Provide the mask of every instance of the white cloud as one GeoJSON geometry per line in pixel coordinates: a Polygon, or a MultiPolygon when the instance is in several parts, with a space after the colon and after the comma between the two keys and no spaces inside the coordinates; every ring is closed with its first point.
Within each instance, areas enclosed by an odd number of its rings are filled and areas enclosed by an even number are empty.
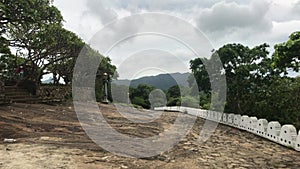
{"type": "Polygon", "coordinates": [[[274,22],[274,29],[272,31],[272,39],[269,40],[272,41],[277,41],[278,43],[283,42],[288,40],[289,36],[292,32],[299,31],[300,25],[300,20],[292,20],[294,21],[280,22],[274,22]]]}
{"type": "MultiPolygon", "coordinates": [[[[87,42],[100,30],[108,23],[113,20],[143,12],[159,12],[173,15],[184,19],[198,27],[204,32],[214,45],[217,48],[229,43],[241,43],[249,46],[253,46],[265,43],[272,45],[286,41],[292,32],[299,30],[300,26],[300,0],[199,0],[126,0],[76,0],[76,4],[73,0],[65,0],[61,1],[54,1],[56,6],[60,9],[66,21],[65,26],[68,29],[75,32],[87,42]]],[[[136,40],[127,46],[129,51],[142,49],[148,45],[146,40],[161,47],[168,50],[173,48],[173,54],[180,55],[187,65],[190,58],[191,60],[191,55],[185,55],[185,51],[174,47],[164,41],[147,38],[141,41],[136,40]]],[[[119,37],[124,34],[133,34],[148,25],[154,24],[159,21],[154,20],[142,21],[137,19],[116,28],[107,30],[106,34],[109,38],[111,34],[119,37]]],[[[120,64],[126,55],[126,49],[111,54],[111,57],[114,64],[120,64]]],[[[181,26],[171,28],[166,21],[165,26],[166,30],[176,29],[179,35],[185,32],[181,26]]],[[[167,55],[163,60],[166,63],[169,57],[167,55]]],[[[175,67],[171,61],[169,66],[175,67]]],[[[109,39],[114,41],[117,39],[109,39]]],[[[161,23],[156,24],[161,25],[161,23]]]]}
{"type": "Polygon", "coordinates": [[[265,16],[267,12],[269,7],[269,3],[262,1],[254,1],[248,5],[241,5],[234,2],[228,3],[223,1],[216,4],[211,8],[203,10],[199,16],[196,21],[198,25],[203,31],[208,32],[223,31],[221,32],[228,31],[229,32],[233,30],[240,29],[250,28],[262,32],[269,31],[272,27],[272,23],[270,19],[265,16]]]}
{"type": "Polygon", "coordinates": [[[294,18],[295,19],[300,19],[300,11],[299,13],[300,9],[300,0],[299,0],[293,4],[292,11],[294,18]]]}
{"type": "Polygon", "coordinates": [[[88,0],[86,4],[87,4],[88,10],[85,12],[95,15],[95,17],[100,19],[103,24],[105,24],[112,21],[112,20],[117,19],[117,13],[111,8],[105,7],[102,2],[103,1],[95,0],[88,0]]]}
{"type": "Polygon", "coordinates": [[[136,79],[145,76],[147,76],[155,74],[161,74],[181,72],[189,72],[189,65],[186,65],[186,62],[182,60],[183,59],[177,56],[172,52],[170,51],[165,51],[158,49],[148,49],[150,50],[145,50],[134,53],[126,58],[123,62],[118,65],[118,70],[120,73],[120,77],[123,79],[136,79]]]}
{"type": "Polygon", "coordinates": [[[300,0],[285,0],[287,1],[281,0],[273,0],[271,3],[270,9],[268,12],[268,17],[269,17],[273,20],[271,21],[281,22],[285,22],[293,20],[299,20],[300,18],[300,0]]]}

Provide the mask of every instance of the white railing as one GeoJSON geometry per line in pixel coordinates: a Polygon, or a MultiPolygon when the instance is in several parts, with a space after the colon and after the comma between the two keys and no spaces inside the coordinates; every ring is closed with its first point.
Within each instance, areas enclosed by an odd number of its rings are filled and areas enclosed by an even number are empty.
{"type": "Polygon", "coordinates": [[[181,112],[196,116],[201,118],[206,119],[237,128],[243,130],[247,131],[282,145],[288,147],[295,149],[296,151],[300,151],[300,130],[298,134],[296,128],[292,125],[285,125],[281,126],[280,122],[275,121],[269,122],[265,119],[257,119],[256,117],[242,116],[238,114],[231,114],[223,113],[207,110],[192,108],[186,107],[175,106],[171,107],[157,107],[153,110],[160,111],[172,111],[181,112]]]}

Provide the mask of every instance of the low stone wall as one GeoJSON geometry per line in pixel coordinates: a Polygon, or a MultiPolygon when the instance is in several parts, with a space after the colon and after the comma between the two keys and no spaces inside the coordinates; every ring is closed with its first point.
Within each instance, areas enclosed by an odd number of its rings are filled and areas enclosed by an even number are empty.
{"type": "Polygon", "coordinates": [[[292,125],[285,125],[281,126],[281,125],[278,121],[269,122],[265,119],[257,119],[256,117],[242,116],[238,114],[231,114],[223,113],[207,110],[198,109],[185,107],[174,106],[176,107],[160,107],[154,108],[154,110],[161,111],[175,111],[182,112],[202,118],[217,122],[233,127],[250,132],[264,138],[282,145],[297,150],[295,151],[300,151],[300,130],[297,134],[297,129],[292,125]]]}
{"type": "Polygon", "coordinates": [[[37,95],[41,100],[58,101],[63,101],[72,94],[72,90],[71,86],[39,86],[37,90],[37,95]]]}

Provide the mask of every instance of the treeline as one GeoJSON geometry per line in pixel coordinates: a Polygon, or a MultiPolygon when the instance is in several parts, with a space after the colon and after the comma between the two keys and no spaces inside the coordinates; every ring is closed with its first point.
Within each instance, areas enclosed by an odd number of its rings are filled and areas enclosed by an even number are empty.
{"type": "Polygon", "coordinates": [[[276,120],[283,124],[293,124],[300,129],[300,77],[289,77],[289,73],[294,72],[299,72],[300,60],[300,32],[293,32],[290,36],[288,41],[280,44],[275,45],[275,51],[270,57],[267,44],[263,44],[252,48],[239,44],[231,44],[225,45],[219,49],[209,59],[203,58],[198,58],[190,62],[192,72],[197,82],[190,79],[189,84],[192,89],[196,84],[199,88],[201,101],[200,102],[200,107],[216,109],[215,105],[210,105],[212,95],[218,95],[218,92],[212,93],[210,81],[209,76],[204,65],[212,65],[218,56],[222,63],[224,70],[218,70],[217,72],[224,71],[227,83],[227,98],[225,104],[225,112],[230,113],[236,113],[244,115],[255,116],[259,118],[265,118],[271,121],[276,120]]]}
{"type": "Polygon", "coordinates": [[[179,86],[177,85],[171,87],[167,90],[162,90],[150,85],[145,84],[141,84],[136,87],[129,87],[124,85],[120,85],[112,84],[112,100],[117,103],[121,103],[132,104],[137,107],[139,107],[147,109],[151,109],[155,107],[168,106],[181,106],[179,105],[190,107],[199,108],[199,100],[198,96],[192,96],[190,87],[179,86]]]}
{"type": "MultiPolygon", "coordinates": [[[[44,74],[54,74],[53,78],[55,84],[58,84],[61,79],[64,80],[65,84],[71,84],[75,62],[81,50],[85,48],[92,57],[104,57],[98,71],[98,86],[102,86],[101,76],[104,72],[113,75],[117,67],[111,65],[111,60],[107,57],[105,57],[93,49],[74,33],[68,30],[63,27],[63,18],[60,12],[56,7],[52,5],[52,0],[18,0],[14,1],[10,0],[0,0],[0,80],[4,81],[8,83],[13,83],[20,78],[16,69],[21,66],[27,72],[24,80],[33,82],[34,84],[39,85],[44,74]]],[[[102,88],[97,89],[102,91],[102,88]]],[[[101,95],[103,91],[98,94],[101,95]]]]}
{"type": "Polygon", "coordinates": [[[293,32],[290,36],[288,41],[280,44],[275,45],[275,52],[270,55],[267,44],[263,44],[252,48],[239,44],[228,44],[215,51],[213,55],[209,58],[205,57],[200,57],[190,61],[190,67],[193,73],[188,80],[190,87],[174,86],[165,91],[158,90],[154,87],[147,85],[140,85],[135,88],[130,88],[129,91],[127,86],[120,87],[116,86],[118,93],[114,98],[116,102],[123,102],[120,98],[123,89],[128,91],[123,96],[123,101],[129,104],[128,95],[131,103],[147,109],[158,106],[176,106],[199,107],[205,109],[219,110],[222,104],[225,105],[224,112],[253,116],[260,118],[265,118],[269,121],[278,121],[283,124],[292,124],[300,129],[300,77],[290,77],[291,72],[299,73],[300,63],[300,32],[293,32]],[[220,91],[217,90],[212,94],[211,83],[219,79],[213,79],[219,76],[208,75],[207,65],[213,67],[213,73],[220,74],[226,78],[226,99],[217,98],[221,96],[220,91]],[[215,66],[217,59],[221,61],[222,67],[215,66]],[[211,102],[212,96],[216,96],[214,102],[214,106],[211,102]]]}

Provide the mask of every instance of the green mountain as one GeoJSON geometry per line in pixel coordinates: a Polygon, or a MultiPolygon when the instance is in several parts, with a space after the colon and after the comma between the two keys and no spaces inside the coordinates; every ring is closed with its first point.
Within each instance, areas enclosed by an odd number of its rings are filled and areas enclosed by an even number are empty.
{"type": "Polygon", "coordinates": [[[119,85],[124,85],[133,87],[137,87],[140,84],[147,84],[155,87],[162,90],[166,90],[175,85],[189,86],[187,81],[190,74],[191,73],[172,73],[170,74],[161,74],[154,76],[150,76],[142,77],[138,79],[132,80],[126,80],[128,79],[122,80],[114,80],[113,83],[119,85]]]}

